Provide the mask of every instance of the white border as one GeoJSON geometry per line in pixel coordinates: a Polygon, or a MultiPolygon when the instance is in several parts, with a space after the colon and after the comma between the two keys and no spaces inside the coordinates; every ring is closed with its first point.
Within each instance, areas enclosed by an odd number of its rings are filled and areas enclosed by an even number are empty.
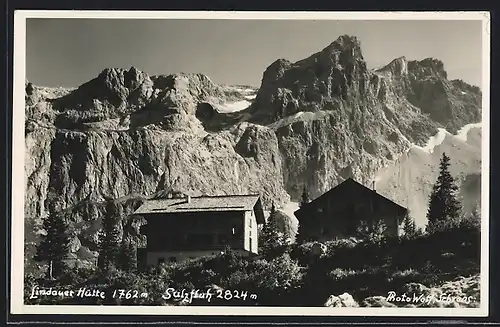
{"type": "Polygon", "coordinates": [[[90,314],[143,315],[231,315],[322,316],[425,316],[476,317],[488,315],[489,221],[483,221],[481,247],[482,252],[481,263],[481,299],[480,308],[461,309],[445,308],[361,308],[283,307],[222,307],[204,306],[200,307],[106,306],[23,305],[24,247],[24,199],[24,180],[24,150],[25,91],[26,18],[86,18],[109,19],[235,19],[258,20],[426,20],[481,20],[483,24],[483,36],[482,131],[482,217],[489,217],[489,158],[490,40],[490,12],[270,12],[200,11],[196,12],[180,11],[161,12],[137,11],[47,11],[19,10],[14,12],[14,50],[13,101],[12,184],[12,233],[11,246],[12,252],[11,263],[12,267],[11,280],[11,314],[90,314]]]}

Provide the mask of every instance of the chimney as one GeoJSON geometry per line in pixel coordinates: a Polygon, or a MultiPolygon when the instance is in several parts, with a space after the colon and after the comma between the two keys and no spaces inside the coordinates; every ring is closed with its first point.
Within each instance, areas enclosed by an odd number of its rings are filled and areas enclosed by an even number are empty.
{"type": "Polygon", "coordinates": [[[191,196],[190,195],[186,195],[186,203],[190,203],[191,201],[191,196]]]}
{"type": "Polygon", "coordinates": [[[375,180],[373,180],[372,183],[372,190],[376,192],[375,185],[375,180]]]}

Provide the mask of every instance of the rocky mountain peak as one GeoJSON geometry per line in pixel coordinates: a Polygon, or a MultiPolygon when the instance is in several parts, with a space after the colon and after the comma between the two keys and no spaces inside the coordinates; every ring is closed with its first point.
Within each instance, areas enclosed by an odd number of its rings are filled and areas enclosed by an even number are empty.
{"type": "Polygon", "coordinates": [[[408,68],[414,74],[420,78],[433,77],[438,77],[443,79],[447,79],[447,73],[444,68],[444,63],[440,60],[433,58],[428,58],[418,61],[416,60],[408,62],[408,68]]]}
{"type": "Polygon", "coordinates": [[[302,111],[318,111],[323,109],[325,105],[331,106],[333,102],[357,98],[363,98],[368,91],[368,82],[372,73],[368,70],[362,54],[359,38],[353,36],[343,35],[322,50],[302,60],[292,63],[284,59],[277,60],[267,68],[263,76],[262,83],[254,105],[255,115],[255,121],[262,122],[269,122],[302,111]]]}
{"type": "Polygon", "coordinates": [[[148,75],[134,67],[129,68],[131,69],[115,68],[107,68],[102,71],[97,77],[97,78],[91,81],[94,87],[104,87],[108,90],[119,94],[124,93],[128,93],[123,89],[128,89],[129,92],[136,89],[145,82],[151,85],[151,81],[148,75]]]}
{"type": "Polygon", "coordinates": [[[361,43],[357,37],[353,36],[346,35],[342,35],[324,49],[322,52],[327,52],[334,53],[339,51],[344,53],[349,54],[353,57],[356,57],[362,59],[361,43]]]}
{"type": "Polygon", "coordinates": [[[209,77],[203,74],[199,73],[176,73],[174,74],[153,76],[152,79],[154,83],[154,88],[161,90],[174,89],[180,92],[187,92],[193,94],[197,94],[202,93],[205,89],[208,93],[217,92],[218,87],[209,77]]]}
{"type": "Polygon", "coordinates": [[[375,71],[380,72],[389,72],[394,76],[403,76],[407,74],[408,72],[408,62],[405,56],[400,57],[395,59],[385,66],[375,71]]]}
{"type": "Polygon", "coordinates": [[[285,71],[289,69],[292,65],[293,64],[289,61],[285,59],[278,59],[268,66],[263,75],[262,82],[263,84],[276,81],[283,77],[285,71]]]}

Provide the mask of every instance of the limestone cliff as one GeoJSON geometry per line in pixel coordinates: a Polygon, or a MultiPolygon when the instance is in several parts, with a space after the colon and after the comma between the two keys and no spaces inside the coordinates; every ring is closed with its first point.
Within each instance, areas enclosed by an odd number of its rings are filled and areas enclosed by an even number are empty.
{"type": "Polygon", "coordinates": [[[297,199],[303,184],[307,185],[315,198],[348,176],[352,176],[367,184],[378,169],[394,160],[412,144],[422,145],[443,126],[453,134],[465,124],[478,122],[481,118],[481,94],[480,90],[461,81],[449,81],[442,62],[431,58],[420,61],[408,61],[404,57],[396,59],[381,69],[374,71],[368,69],[362,55],[360,43],[355,37],[342,36],[326,48],[306,59],[293,63],[283,59],[278,60],[269,66],[264,73],[261,86],[251,110],[253,114],[251,121],[262,124],[267,124],[276,131],[285,166],[285,184],[292,197],[297,199]]]}

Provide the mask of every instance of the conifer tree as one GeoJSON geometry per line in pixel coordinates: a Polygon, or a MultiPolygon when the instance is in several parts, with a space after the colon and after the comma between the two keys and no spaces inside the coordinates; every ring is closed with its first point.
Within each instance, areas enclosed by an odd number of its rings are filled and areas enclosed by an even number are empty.
{"type": "Polygon", "coordinates": [[[418,228],[414,220],[411,216],[409,212],[407,212],[404,218],[403,223],[403,230],[404,234],[403,237],[407,239],[411,239],[416,237],[422,234],[420,228],[418,228]]]}
{"type": "Polygon", "coordinates": [[[47,277],[51,280],[59,276],[64,272],[66,265],[64,261],[67,257],[69,250],[70,239],[68,235],[68,226],[61,214],[52,214],[43,220],[43,228],[46,234],[42,237],[41,241],[37,247],[37,252],[35,256],[35,260],[48,262],[48,266],[47,277]]]}
{"type": "Polygon", "coordinates": [[[299,221],[298,229],[297,227],[297,232],[295,238],[295,244],[299,245],[304,243],[306,240],[303,234],[303,228],[299,221]]]}
{"type": "Polygon", "coordinates": [[[135,243],[131,237],[126,237],[122,237],[121,247],[120,264],[120,268],[126,271],[133,272],[137,270],[137,247],[135,243]]]}
{"type": "Polygon", "coordinates": [[[471,212],[467,217],[466,215],[462,221],[462,226],[470,228],[475,228],[480,229],[481,225],[481,213],[479,204],[477,203],[473,208],[471,212]]]}
{"type": "Polygon", "coordinates": [[[277,220],[276,209],[273,202],[271,209],[270,214],[267,221],[264,226],[260,235],[259,241],[261,252],[264,255],[268,256],[273,254],[284,245],[283,235],[280,233],[277,220]]]}
{"type": "Polygon", "coordinates": [[[120,232],[118,228],[118,214],[116,206],[110,198],[106,205],[106,212],[102,221],[102,230],[99,242],[99,268],[104,272],[108,271],[112,266],[116,267],[117,265],[120,253],[120,232]]]}
{"type": "Polygon", "coordinates": [[[480,205],[478,204],[476,204],[473,209],[470,216],[471,221],[473,221],[479,228],[481,224],[481,214],[480,205]]]}
{"type": "Polygon", "coordinates": [[[455,183],[454,179],[449,171],[450,159],[444,152],[440,162],[440,171],[436,182],[433,187],[429,200],[429,206],[427,214],[428,224],[428,231],[431,233],[442,226],[458,222],[460,218],[462,208],[460,203],[457,199],[457,195],[458,187],[455,183]]]}
{"type": "MultiPolygon", "coordinates": [[[[301,244],[307,241],[304,235],[303,229],[304,229],[303,225],[299,223],[299,224],[297,232],[295,239],[295,243],[300,245],[301,244]]],[[[299,204],[299,208],[301,208],[305,205],[310,202],[310,196],[307,188],[304,184],[303,190],[299,204]]]]}
{"type": "Polygon", "coordinates": [[[310,202],[310,196],[307,187],[304,185],[303,191],[301,197],[300,204],[299,202],[299,207],[303,207],[306,204],[310,202]]]}

